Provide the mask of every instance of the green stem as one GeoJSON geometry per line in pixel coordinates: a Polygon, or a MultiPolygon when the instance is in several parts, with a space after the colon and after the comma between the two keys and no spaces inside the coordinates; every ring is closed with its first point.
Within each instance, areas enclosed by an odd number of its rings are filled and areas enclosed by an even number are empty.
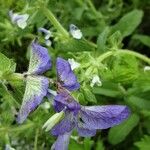
{"type": "Polygon", "coordinates": [[[35,150],[39,149],[37,148],[38,140],[39,133],[39,129],[36,130],[36,131],[34,143],[34,150],[35,150]]]}
{"type": "Polygon", "coordinates": [[[97,9],[96,11],[95,7],[91,1],[92,0],[87,0],[87,2],[89,6],[95,15],[100,18],[103,18],[103,14],[102,16],[101,12],[97,12],[97,9]]]}
{"type": "Polygon", "coordinates": [[[12,74],[7,77],[6,76],[6,80],[14,80],[12,81],[17,80],[23,80],[24,78],[23,74],[18,73],[14,73],[12,74]]]}
{"type": "Polygon", "coordinates": [[[29,123],[24,125],[23,125],[9,129],[9,131],[14,132],[23,132],[21,131],[26,130],[34,127],[34,124],[33,123],[29,123]]]}
{"type": "Polygon", "coordinates": [[[129,50],[125,49],[119,49],[121,50],[113,51],[109,51],[103,54],[98,58],[99,62],[101,62],[105,60],[107,58],[113,55],[120,54],[126,54],[134,56],[140,59],[149,64],[150,64],[150,59],[147,57],[141,54],[134,51],[129,50]]]}
{"type": "Polygon", "coordinates": [[[66,31],[58,21],[53,14],[48,8],[44,7],[43,6],[42,11],[44,14],[50,21],[59,32],[63,34],[62,35],[68,38],[69,36],[68,32],[66,31]]]}
{"type": "Polygon", "coordinates": [[[141,54],[137,52],[125,49],[122,50],[122,49],[117,52],[119,52],[125,54],[133,55],[134,56],[144,61],[149,64],[150,64],[150,58],[148,58],[148,57],[141,54]]]}

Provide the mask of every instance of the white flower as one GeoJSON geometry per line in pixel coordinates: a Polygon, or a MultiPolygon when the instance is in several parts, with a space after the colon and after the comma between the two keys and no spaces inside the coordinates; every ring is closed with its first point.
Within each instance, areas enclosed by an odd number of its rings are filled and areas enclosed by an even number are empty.
{"type": "Polygon", "coordinates": [[[102,86],[102,83],[98,75],[94,75],[92,78],[92,80],[90,86],[92,87],[96,84],[98,86],[102,86]]]}
{"type": "Polygon", "coordinates": [[[146,71],[150,71],[150,66],[145,66],[144,69],[144,73],[146,71]]]}
{"type": "Polygon", "coordinates": [[[20,27],[22,29],[24,29],[27,25],[27,21],[29,17],[29,15],[27,14],[20,15],[17,13],[13,13],[13,11],[10,11],[9,14],[10,17],[12,22],[13,23],[17,24],[19,28],[20,27]]]}
{"type": "Polygon", "coordinates": [[[70,33],[73,37],[73,38],[77,39],[81,39],[82,37],[82,33],[80,29],[77,29],[79,28],[74,25],[72,23],[70,26],[70,33]]]}
{"type": "Polygon", "coordinates": [[[69,64],[71,65],[71,69],[73,70],[79,67],[80,65],[81,64],[77,62],[72,58],[73,59],[68,59],[69,64]]]}

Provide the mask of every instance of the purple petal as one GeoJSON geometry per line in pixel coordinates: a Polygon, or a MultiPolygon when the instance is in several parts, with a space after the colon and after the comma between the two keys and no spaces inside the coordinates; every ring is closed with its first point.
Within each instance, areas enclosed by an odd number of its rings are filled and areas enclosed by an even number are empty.
{"type": "Polygon", "coordinates": [[[61,85],[71,91],[79,89],[80,87],[79,82],[78,84],[77,79],[75,75],[71,69],[71,67],[68,61],[67,61],[63,59],[58,57],[57,60],[56,64],[57,70],[57,72],[59,79],[62,83],[61,85]]]}
{"type": "Polygon", "coordinates": [[[70,140],[71,132],[68,132],[62,135],[59,135],[57,139],[53,145],[52,144],[51,150],[60,150],[61,147],[61,150],[68,150],[69,140],[70,140]]]}
{"type": "Polygon", "coordinates": [[[92,130],[86,128],[80,127],[78,125],[77,129],[79,136],[84,137],[90,137],[95,136],[96,132],[96,129],[92,129],[92,130]]]}
{"type": "Polygon", "coordinates": [[[107,106],[92,106],[90,107],[86,106],[81,108],[81,118],[84,124],[84,127],[90,129],[104,129],[112,127],[112,126],[120,124],[123,121],[129,117],[130,111],[128,107],[127,106],[117,105],[109,105],[107,106]]]}
{"type": "Polygon", "coordinates": [[[70,113],[66,113],[65,116],[65,118],[58,124],[53,127],[51,131],[52,135],[55,135],[56,136],[64,134],[71,131],[75,126],[74,120],[74,116],[70,113]]]}
{"type": "Polygon", "coordinates": [[[61,93],[56,96],[55,96],[54,100],[54,104],[55,110],[59,112],[62,111],[66,106],[68,110],[69,108],[69,110],[75,112],[73,113],[77,113],[81,108],[80,104],[74,100],[72,96],[70,95],[68,94],[70,93],[64,92],[61,93]]]}
{"type": "Polygon", "coordinates": [[[32,48],[30,60],[29,66],[28,73],[35,74],[41,74],[45,72],[49,69],[51,68],[51,59],[48,53],[48,50],[44,47],[43,47],[40,45],[34,42],[32,44],[32,48]]]}
{"type": "Polygon", "coordinates": [[[23,123],[31,111],[33,111],[42,101],[44,96],[46,96],[49,84],[49,80],[47,78],[40,76],[28,76],[27,79],[26,87],[25,92],[23,99],[23,101],[18,115],[17,122],[19,123],[23,123]]]}

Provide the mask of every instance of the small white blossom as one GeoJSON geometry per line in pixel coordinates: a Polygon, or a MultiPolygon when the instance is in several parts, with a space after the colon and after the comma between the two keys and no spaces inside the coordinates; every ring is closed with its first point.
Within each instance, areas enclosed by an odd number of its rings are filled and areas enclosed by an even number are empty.
{"type": "Polygon", "coordinates": [[[150,71],[150,66],[145,66],[144,69],[144,73],[146,71],[150,71]]]}
{"type": "Polygon", "coordinates": [[[73,37],[73,38],[77,39],[81,39],[82,37],[82,33],[80,29],[77,29],[79,28],[74,25],[72,23],[70,26],[70,33],[73,37]]]}
{"type": "Polygon", "coordinates": [[[29,15],[27,14],[20,15],[17,13],[13,13],[13,11],[11,11],[10,10],[9,15],[11,19],[12,23],[17,24],[19,28],[20,27],[22,29],[24,29],[27,25],[27,21],[29,17],[29,15]]]}
{"type": "Polygon", "coordinates": [[[92,80],[90,86],[92,87],[96,84],[98,86],[102,86],[102,83],[98,75],[94,75],[92,78],[92,80]]]}
{"type": "Polygon", "coordinates": [[[73,70],[79,67],[80,65],[81,64],[77,62],[72,58],[73,59],[68,59],[69,64],[71,65],[71,69],[73,70]]]}

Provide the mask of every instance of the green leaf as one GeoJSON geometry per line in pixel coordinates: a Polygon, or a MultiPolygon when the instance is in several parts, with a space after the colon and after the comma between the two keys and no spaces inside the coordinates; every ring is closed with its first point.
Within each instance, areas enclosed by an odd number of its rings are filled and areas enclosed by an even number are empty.
{"type": "Polygon", "coordinates": [[[149,47],[150,47],[150,36],[137,34],[132,37],[132,38],[136,40],[138,40],[143,44],[149,47]]]}
{"type": "Polygon", "coordinates": [[[10,59],[5,56],[4,54],[0,53],[0,74],[9,73],[14,72],[16,67],[16,65],[13,61],[13,60],[10,59]]]}
{"type": "Polygon", "coordinates": [[[107,26],[101,34],[99,34],[97,41],[97,49],[101,52],[105,52],[106,50],[106,43],[109,32],[109,28],[107,26]]]}
{"type": "Polygon", "coordinates": [[[129,36],[137,27],[141,22],[142,20],[143,15],[143,11],[142,10],[138,10],[137,9],[133,10],[130,12],[126,14],[120,19],[118,23],[113,26],[112,27],[112,32],[119,31],[120,31],[123,37],[129,36]]]}
{"type": "Polygon", "coordinates": [[[90,43],[83,39],[79,40],[71,38],[68,39],[62,42],[58,42],[56,46],[56,50],[57,49],[61,51],[74,52],[86,51],[90,51],[94,50],[94,46],[90,43]]]}
{"type": "Polygon", "coordinates": [[[139,150],[149,150],[150,148],[150,136],[146,135],[140,140],[142,141],[136,142],[133,144],[139,148],[139,150]]]}
{"type": "Polygon", "coordinates": [[[100,87],[93,87],[93,92],[94,94],[103,95],[111,97],[120,97],[122,94],[119,88],[118,84],[109,82],[103,82],[103,85],[100,87]]]}
{"type": "Polygon", "coordinates": [[[137,127],[137,125],[139,121],[139,116],[136,114],[132,114],[128,119],[121,124],[117,126],[113,127],[109,130],[108,139],[111,144],[115,145],[123,141],[132,130],[136,125],[137,127]]]}
{"type": "Polygon", "coordinates": [[[87,89],[83,89],[84,96],[87,101],[95,103],[97,102],[95,95],[88,89],[86,88],[87,89]]]}
{"type": "Polygon", "coordinates": [[[133,95],[131,96],[126,98],[126,102],[131,106],[134,106],[140,109],[150,109],[150,101],[140,97],[134,96],[133,95]]]}

